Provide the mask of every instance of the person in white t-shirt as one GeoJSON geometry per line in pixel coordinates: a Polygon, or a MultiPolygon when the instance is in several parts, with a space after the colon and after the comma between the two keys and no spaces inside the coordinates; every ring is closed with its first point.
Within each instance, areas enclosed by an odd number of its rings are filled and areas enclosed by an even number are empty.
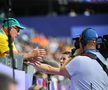
{"type": "MultiPolygon", "coordinates": [[[[54,74],[62,75],[67,77],[70,78],[71,81],[70,86],[70,90],[108,90],[108,77],[106,73],[98,62],[94,59],[87,56],[77,55],[79,56],[74,57],[67,65],[62,67],[56,68],[49,65],[38,62],[38,60],[34,63],[34,67],[35,66],[37,70],[47,73],[54,74]]],[[[80,37],[80,45],[83,53],[84,52],[95,52],[95,53],[97,52],[96,47],[96,40],[98,37],[98,36],[95,30],[91,28],[86,28],[88,29],[85,29],[82,33],[80,37]]]]}

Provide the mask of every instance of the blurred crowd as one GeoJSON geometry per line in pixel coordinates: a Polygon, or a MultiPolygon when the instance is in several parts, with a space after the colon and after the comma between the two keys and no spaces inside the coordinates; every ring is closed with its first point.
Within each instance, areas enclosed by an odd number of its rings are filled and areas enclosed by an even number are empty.
{"type": "MultiPolygon", "coordinates": [[[[72,48],[72,43],[70,38],[61,38],[47,37],[43,34],[38,33],[33,29],[28,28],[27,30],[24,30],[20,32],[20,37],[19,35],[16,41],[15,40],[17,50],[25,52],[30,53],[33,48],[41,48],[46,50],[47,51],[47,55],[44,58],[43,62],[51,65],[55,67],[59,67],[65,63],[65,59],[66,60],[70,57],[66,54],[69,53],[73,47],[72,48]],[[65,53],[66,51],[67,53],[65,53]]],[[[33,67],[32,68],[32,72],[30,72],[28,73],[32,73],[34,76],[33,80],[34,78],[33,82],[33,86],[28,90],[39,90],[34,88],[40,88],[44,87],[43,88],[42,90],[46,90],[48,87],[48,82],[50,82],[50,83],[49,87],[53,89],[49,89],[52,90],[67,90],[68,87],[69,89],[69,79],[66,78],[62,76],[56,75],[48,75],[44,73],[37,71],[36,70],[31,64],[30,66],[28,62],[24,62],[24,63],[29,65],[28,69],[29,68],[33,67]],[[37,86],[38,85],[40,86],[37,86]]],[[[31,69],[29,70],[31,71],[31,69]]]]}
{"type": "MultiPolygon", "coordinates": [[[[68,53],[71,52],[72,47],[72,43],[70,38],[61,38],[51,37],[47,37],[43,34],[41,34],[37,32],[32,28],[26,28],[25,30],[21,30],[20,33],[20,34],[15,41],[15,44],[18,51],[27,53],[31,53],[34,48],[36,48],[45,49],[47,54],[46,55],[43,59],[43,63],[45,63],[55,67],[61,67],[65,62],[65,61],[69,59],[68,53]]],[[[69,89],[69,79],[66,78],[62,76],[56,75],[52,75],[52,74],[50,75],[37,71],[36,68],[31,65],[30,64],[29,62],[25,60],[23,64],[27,66],[27,70],[24,70],[31,75],[33,75],[32,84],[33,86],[30,87],[29,90],[47,90],[47,89],[49,86],[50,90],[67,90],[68,87],[69,89]]]]}

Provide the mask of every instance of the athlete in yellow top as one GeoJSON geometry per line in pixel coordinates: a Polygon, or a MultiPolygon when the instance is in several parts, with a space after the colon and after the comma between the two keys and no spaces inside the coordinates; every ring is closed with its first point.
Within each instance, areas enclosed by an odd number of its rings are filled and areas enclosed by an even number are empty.
{"type": "Polygon", "coordinates": [[[40,56],[44,56],[46,53],[44,49],[33,49],[32,53],[23,53],[21,52],[19,53],[16,48],[14,44],[14,42],[16,38],[20,33],[20,30],[24,29],[24,27],[22,27],[18,21],[14,18],[9,18],[5,20],[4,19],[2,26],[2,28],[0,30],[0,59],[2,57],[6,57],[9,52],[8,41],[8,36],[7,38],[8,34],[8,25],[10,29],[10,34],[12,38],[13,42],[12,44],[13,48],[13,52],[16,54],[22,54],[23,55],[25,59],[27,59],[40,56]]]}

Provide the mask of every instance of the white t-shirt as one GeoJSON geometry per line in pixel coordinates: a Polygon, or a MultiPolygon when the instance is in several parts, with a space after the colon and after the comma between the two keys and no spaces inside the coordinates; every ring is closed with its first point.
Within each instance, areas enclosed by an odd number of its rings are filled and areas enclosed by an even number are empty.
{"type": "Polygon", "coordinates": [[[102,63],[104,63],[108,68],[108,59],[105,59],[100,52],[92,52],[91,50],[91,53],[95,54],[99,59],[99,61],[100,59],[102,63]]]}
{"type": "Polygon", "coordinates": [[[100,65],[97,61],[86,56],[76,56],[75,58],[66,65],[66,68],[68,72],[71,77],[70,88],[70,90],[108,90],[108,77],[106,73],[104,71],[100,65]]]}

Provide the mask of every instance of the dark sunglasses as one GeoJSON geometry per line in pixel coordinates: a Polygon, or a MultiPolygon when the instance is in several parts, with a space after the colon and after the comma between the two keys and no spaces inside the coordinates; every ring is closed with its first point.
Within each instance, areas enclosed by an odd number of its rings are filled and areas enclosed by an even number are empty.
{"type": "Polygon", "coordinates": [[[18,29],[17,31],[19,34],[20,30],[20,29],[18,29]]]}
{"type": "Polygon", "coordinates": [[[21,32],[20,31],[20,28],[16,27],[12,27],[15,29],[16,29],[17,33],[21,32]]]}

